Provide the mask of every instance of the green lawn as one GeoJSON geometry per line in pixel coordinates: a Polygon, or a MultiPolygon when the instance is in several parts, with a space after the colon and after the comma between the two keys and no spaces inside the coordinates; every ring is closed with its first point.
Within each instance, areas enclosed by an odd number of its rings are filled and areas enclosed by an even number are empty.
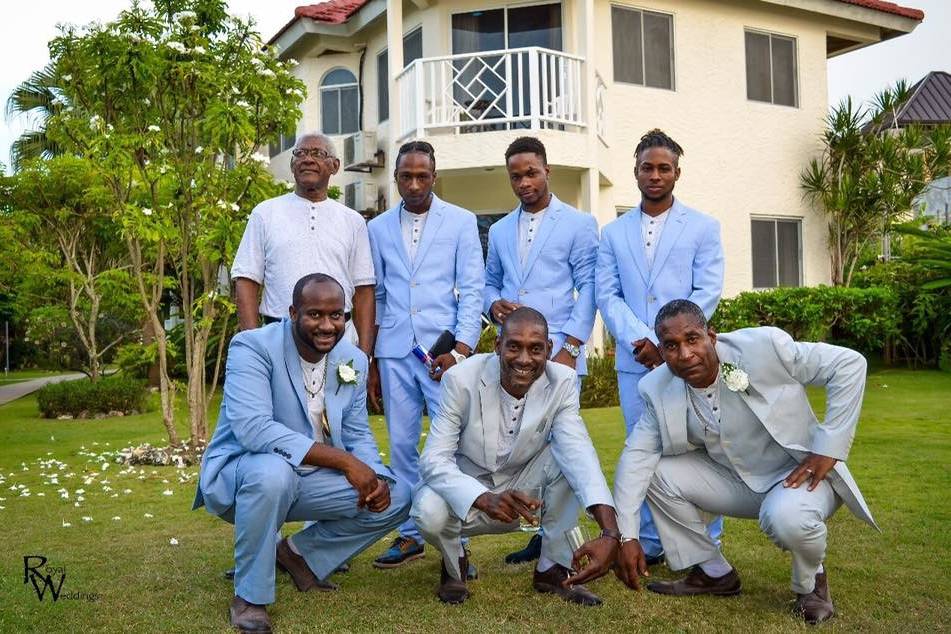
{"type": "MultiPolygon", "coordinates": [[[[232,527],[202,511],[190,512],[196,469],[148,468],[127,472],[113,463],[103,472],[98,454],[135,443],[163,441],[157,413],[95,421],[48,421],[37,418],[35,401],[28,397],[0,408],[0,614],[0,632],[229,631],[225,612],[233,590],[220,573],[231,565],[232,527]],[[31,587],[23,583],[23,555],[41,554],[67,571],[63,592],[93,594],[96,601],[73,598],[39,602],[31,587]],[[84,489],[84,501],[75,507],[77,489],[84,489]],[[60,498],[60,487],[69,490],[69,500],[60,498]],[[28,487],[30,496],[20,495],[19,484],[28,487]],[[58,484],[48,483],[56,472],[58,484]]],[[[503,554],[525,543],[521,535],[475,538],[471,547],[482,578],[471,584],[472,598],[461,607],[440,605],[433,592],[439,575],[439,557],[429,548],[425,559],[402,569],[378,572],[369,565],[382,543],[356,559],[352,572],[334,577],[343,587],[338,593],[298,593],[285,575],[278,576],[277,601],[271,612],[276,629],[286,632],[395,631],[449,632],[464,631],[788,631],[807,628],[789,615],[788,556],[770,544],[752,521],[727,520],[724,551],[743,577],[744,594],[730,599],[678,599],[628,591],[611,577],[591,585],[606,600],[603,608],[583,609],[531,591],[529,566],[507,567],[500,562],[503,554]]],[[[937,631],[946,629],[951,618],[951,505],[947,501],[951,455],[951,374],[886,369],[870,375],[862,420],[849,464],[884,532],[878,534],[842,509],[831,521],[827,567],[838,614],[830,627],[847,631],[937,631]]],[[[621,447],[623,426],[616,407],[583,412],[610,479],[621,447]]],[[[385,447],[381,420],[373,423],[385,447]]],[[[672,576],[664,567],[655,574],[672,576]]]]}

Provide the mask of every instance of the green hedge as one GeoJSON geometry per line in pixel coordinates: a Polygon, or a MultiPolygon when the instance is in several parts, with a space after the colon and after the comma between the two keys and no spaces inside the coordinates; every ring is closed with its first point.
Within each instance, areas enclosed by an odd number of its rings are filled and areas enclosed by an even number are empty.
{"type": "Polygon", "coordinates": [[[85,418],[117,411],[128,414],[145,411],[146,391],[143,381],[127,377],[108,377],[95,382],[82,379],[51,384],[47,385],[37,392],[37,401],[41,415],[46,418],[55,418],[66,415],[85,418]]]}
{"type": "Polygon", "coordinates": [[[832,342],[869,353],[881,353],[887,340],[898,335],[902,318],[899,298],[892,289],[883,287],[855,288],[821,286],[817,287],[781,288],[765,291],[744,292],[733,298],[721,301],[710,323],[717,332],[726,332],[741,328],[767,325],[779,327],[786,331],[796,340],[832,342]]]}
{"type": "Polygon", "coordinates": [[[582,383],[582,389],[580,397],[581,408],[604,407],[619,406],[619,398],[617,376],[614,365],[615,360],[614,356],[588,356],[587,361],[587,368],[588,374],[582,383]]]}

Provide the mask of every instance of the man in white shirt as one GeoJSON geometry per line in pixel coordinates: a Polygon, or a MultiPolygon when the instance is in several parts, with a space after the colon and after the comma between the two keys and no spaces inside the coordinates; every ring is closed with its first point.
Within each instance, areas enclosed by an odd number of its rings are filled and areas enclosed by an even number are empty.
{"type": "Polygon", "coordinates": [[[265,323],[280,320],[291,303],[291,292],[296,281],[305,275],[318,272],[332,276],[344,286],[347,314],[352,313],[352,322],[348,323],[347,334],[368,356],[372,354],[375,316],[375,279],[366,223],[360,214],[329,198],[327,193],[330,177],[338,172],[339,164],[332,141],[323,134],[307,134],[299,138],[292,152],[291,168],[295,181],[295,191],[260,203],[252,212],[234,260],[231,275],[235,282],[239,326],[243,330],[256,328],[262,319],[265,323]]]}

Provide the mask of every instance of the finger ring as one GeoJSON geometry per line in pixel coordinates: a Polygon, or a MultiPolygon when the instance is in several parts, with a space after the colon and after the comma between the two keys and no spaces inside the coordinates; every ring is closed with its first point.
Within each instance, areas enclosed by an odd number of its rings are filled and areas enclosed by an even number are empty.
{"type": "Polygon", "coordinates": [[[806,469],[806,472],[810,474],[810,475],[814,474],[814,470],[812,469],[806,469]]]}

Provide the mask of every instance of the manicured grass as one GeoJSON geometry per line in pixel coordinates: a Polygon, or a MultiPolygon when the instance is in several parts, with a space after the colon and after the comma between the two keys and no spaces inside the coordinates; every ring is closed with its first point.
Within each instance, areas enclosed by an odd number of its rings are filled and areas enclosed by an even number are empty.
{"type": "MultiPolygon", "coordinates": [[[[38,418],[34,399],[25,398],[0,408],[0,523],[0,632],[229,631],[225,614],[233,589],[220,575],[232,562],[232,527],[202,511],[190,512],[196,469],[151,468],[125,473],[114,463],[102,472],[97,454],[144,441],[160,443],[164,436],[156,413],[95,421],[47,421],[38,418]],[[41,554],[68,573],[62,592],[99,595],[97,602],[63,598],[39,602],[31,587],[23,583],[23,555],[41,554]],[[85,489],[85,500],[75,508],[76,489],[85,489]],[[21,484],[30,489],[28,498],[10,489],[21,484]],[[54,459],[67,464],[63,469],[42,462],[54,459]],[[68,501],[56,493],[62,486],[70,492],[68,501]],[[44,484],[57,472],[59,484],[44,484]]],[[[334,577],[343,587],[338,593],[298,593],[285,575],[278,575],[277,602],[270,610],[276,629],[286,632],[391,631],[451,632],[474,631],[723,631],[776,632],[808,629],[787,613],[791,600],[788,558],[759,533],[755,521],[727,520],[724,549],[744,579],[744,595],[728,599],[678,599],[628,591],[611,577],[591,585],[606,601],[601,609],[583,609],[531,591],[531,566],[503,566],[502,555],[525,544],[522,534],[475,538],[471,544],[481,578],[471,584],[472,598],[462,606],[442,606],[433,594],[439,573],[439,557],[429,548],[425,559],[403,569],[376,571],[369,563],[385,546],[382,542],[357,558],[350,573],[334,577]]],[[[885,369],[870,375],[861,424],[849,463],[883,532],[879,534],[841,509],[831,521],[827,567],[838,614],[832,627],[847,631],[941,631],[951,618],[951,506],[947,501],[951,455],[951,374],[885,369]]],[[[623,426],[616,407],[583,412],[610,480],[621,447],[623,426]]],[[[386,453],[382,421],[373,423],[386,453]]],[[[669,578],[673,573],[660,566],[654,574],[669,578]]]]}

